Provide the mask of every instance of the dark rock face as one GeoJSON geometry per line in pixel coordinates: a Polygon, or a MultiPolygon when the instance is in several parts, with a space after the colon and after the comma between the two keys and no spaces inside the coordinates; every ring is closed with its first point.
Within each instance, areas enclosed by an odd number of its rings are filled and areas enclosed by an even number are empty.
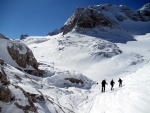
{"type": "Polygon", "coordinates": [[[30,36],[26,34],[22,34],[20,37],[20,41],[21,40],[25,39],[30,36]]]}
{"type": "Polygon", "coordinates": [[[134,21],[138,21],[139,20],[139,16],[140,16],[139,12],[133,9],[126,6],[120,6],[120,11],[124,13],[128,18],[134,21]]]}
{"type": "Polygon", "coordinates": [[[128,18],[134,21],[150,21],[150,3],[146,4],[140,9],[138,10],[135,10],[126,6],[121,6],[119,7],[120,11],[124,13],[128,18]]]}
{"type": "Polygon", "coordinates": [[[144,5],[139,11],[141,20],[144,21],[150,21],[150,3],[148,3],[144,5]]]}
{"type": "Polygon", "coordinates": [[[36,69],[38,69],[38,65],[37,61],[34,56],[31,50],[25,45],[21,43],[14,43],[12,42],[11,46],[7,46],[9,47],[7,48],[9,53],[11,56],[13,60],[15,60],[18,65],[24,68],[26,68],[27,65],[31,66],[36,69]]]}
{"type": "Polygon", "coordinates": [[[93,28],[99,26],[113,28],[118,28],[117,24],[113,22],[103,14],[102,13],[95,10],[96,9],[88,8],[77,8],[77,9],[74,15],[67,21],[68,23],[64,25],[61,29],[61,30],[63,33],[64,34],[65,34],[72,30],[75,26],[86,29],[87,28],[93,28]]]}
{"type": "Polygon", "coordinates": [[[107,27],[105,26],[112,28],[116,25],[108,19],[104,14],[100,13],[93,9],[87,9],[85,10],[84,10],[82,14],[79,16],[77,24],[79,27],[86,28],[91,28],[101,25],[99,26],[107,27]]]}
{"type": "Polygon", "coordinates": [[[32,99],[32,101],[36,103],[38,101],[45,101],[44,96],[42,95],[36,94],[32,94],[28,92],[27,91],[28,96],[32,99]]]}
{"type": "Polygon", "coordinates": [[[4,70],[3,71],[3,66],[1,66],[5,63],[4,62],[1,58],[0,60],[0,83],[2,83],[2,85],[0,85],[0,101],[5,102],[10,102],[12,99],[12,94],[9,88],[8,87],[8,86],[10,83],[9,79],[8,79],[6,74],[4,70]]]}
{"type": "Polygon", "coordinates": [[[79,84],[79,83],[83,84],[84,82],[81,80],[73,78],[65,78],[65,80],[68,80],[73,83],[79,84]]]}
{"type": "Polygon", "coordinates": [[[10,83],[9,78],[8,80],[7,76],[4,71],[2,67],[0,65],[0,82],[4,84],[5,85],[9,85],[10,83]]]}
{"type": "Polygon", "coordinates": [[[44,70],[34,69],[36,70],[23,70],[29,74],[35,75],[36,76],[40,76],[46,73],[45,72],[44,70]]]}
{"type": "Polygon", "coordinates": [[[1,87],[0,88],[0,101],[5,102],[10,102],[12,99],[12,94],[10,90],[7,86],[3,86],[1,87]]]}

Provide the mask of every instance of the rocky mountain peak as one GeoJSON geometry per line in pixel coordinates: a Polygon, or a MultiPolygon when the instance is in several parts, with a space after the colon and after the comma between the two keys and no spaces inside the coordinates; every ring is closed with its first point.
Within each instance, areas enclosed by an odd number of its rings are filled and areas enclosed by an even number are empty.
{"type": "Polygon", "coordinates": [[[65,34],[69,32],[74,28],[77,27],[85,29],[91,28],[89,29],[100,26],[104,27],[113,28],[115,29],[118,28],[117,24],[115,23],[104,14],[91,7],[85,8],[78,7],[76,11],[71,18],[70,17],[61,29],[61,32],[62,30],[63,34],[65,34]]]}
{"type": "Polygon", "coordinates": [[[81,31],[76,29],[79,29],[77,28],[87,29],[91,29],[99,27],[101,28],[118,29],[118,28],[120,29],[119,23],[125,21],[125,20],[138,21],[150,21],[150,7],[149,3],[145,5],[141,8],[142,9],[136,10],[127,6],[123,5],[118,6],[110,4],[98,5],[90,6],[86,8],[78,7],[75,12],[65,23],[62,27],[60,31],[64,33],[62,34],[66,34],[71,31],[75,28],[77,31],[81,31]]]}

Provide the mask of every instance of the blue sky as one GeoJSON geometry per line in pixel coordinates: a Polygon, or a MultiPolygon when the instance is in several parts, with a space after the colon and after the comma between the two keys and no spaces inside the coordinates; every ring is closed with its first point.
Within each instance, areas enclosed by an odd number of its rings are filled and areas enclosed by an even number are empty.
{"type": "Polygon", "coordinates": [[[21,33],[22,34],[27,34],[31,36],[45,36],[48,32],[52,31],[57,28],[60,28],[66,21],[75,11],[78,6],[82,7],[86,7],[90,5],[95,5],[109,3],[117,5],[126,5],[135,9],[137,9],[143,6],[144,4],[149,2],[149,0],[0,0],[0,33],[1,33],[10,38],[20,38],[21,33]]]}

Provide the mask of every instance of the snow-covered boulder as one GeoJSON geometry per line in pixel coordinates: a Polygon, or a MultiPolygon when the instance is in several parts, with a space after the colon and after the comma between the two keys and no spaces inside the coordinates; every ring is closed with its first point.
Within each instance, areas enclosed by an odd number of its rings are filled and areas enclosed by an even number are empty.
{"type": "Polygon", "coordinates": [[[23,43],[21,43],[16,40],[9,40],[5,38],[0,38],[0,64],[2,65],[4,64],[4,60],[7,64],[9,64],[21,70],[26,70],[26,72],[31,74],[37,76],[43,75],[45,73],[44,70],[42,70],[38,69],[38,63],[32,52],[30,48],[23,43]]]}
{"type": "Polygon", "coordinates": [[[10,43],[9,41],[9,44],[7,48],[10,55],[15,62],[16,60],[16,62],[20,67],[27,68],[25,67],[30,66],[36,69],[38,68],[38,64],[32,52],[25,44],[16,42],[15,41],[11,41],[10,43]]]}

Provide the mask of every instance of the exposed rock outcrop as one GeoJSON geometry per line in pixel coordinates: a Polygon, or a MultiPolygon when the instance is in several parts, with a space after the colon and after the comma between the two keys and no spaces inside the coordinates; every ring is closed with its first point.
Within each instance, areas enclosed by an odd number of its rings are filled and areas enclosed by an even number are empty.
{"type": "Polygon", "coordinates": [[[122,5],[119,7],[120,11],[124,13],[128,18],[134,21],[150,21],[150,3],[146,4],[140,9],[138,10],[135,10],[126,6],[122,5]]]}
{"type": "Polygon", "coordinates": [[[44,96],[42,95],[36,94],[32,94],[28,92],[27,91],[28,96],[32,99],[33,102],[41,101],[45,101],[44,96]]]}
{"type": "Polygon", "coordinates": [[[37,108],[34,104],[31,97],[30,98],[30,94],[29,96],[28,93],[23,89],[19,86],[12,85],[16,87],[14,88],[17,88],[22,91],[22,92],[27,99],[29,104],[30,105],[24,105],[26,106],[21,105],[17,102],[14,103],[16,106],[17,107],[20,109],[24,110],[26,112],[24,113],[29,113],[27,112],[31,111],[35,113],[38,113],[37,108]]]}
{"type": "Polygon", "coordinates": [[[141,20],[146,21],[150,21],[150,3],[146,3],[148,4],[145,4],[142,8],[138,10],[140,14],[141,20]]]}
{"type": "Polygon", "coordinates": [[[0,101],[4,102],[8,102],[12,101],[12,97],[13,97],[11,92],[9,88],[8,89],[8,85],[10,84],[10,82],[2,66],[3,64],[4,66],[4,62],[1,58],[0,60],[0,101]]]}
{"type": "Polygon", "coordinates": [[[97,10],[90,8],[79,8],[81,7],[77,8],[76,12],[75,13],[65,24],[61,29],[61,30],[63,33],[64,34],[65,34],[71,31],[75,26],[86,29],[87,28],[93,28],[99,26],[111,28],[119,28],[116,23],[115,23],[112,21],[106,16],[100,12],[97,11],[97,10]]]}
{"type": "Polygon", "coordinates": [[[0,82],[5,85],[9,85],[10,83],[9,79],[8,79],[6,74],[2,67],[0,65],[0,82]]]}
{"type": "Polygon", "coordinates": [[[12,99],[12,94],[10,90],[7,86],[3,86],[1,87],[0,88],[0,101],[5,102],[10,102],[12,99]]]}
{"type": "Polygon", "coordinates": [[[82,80],[73,78],[65,78],[65,80],[68,80],[73,83],[79,84],[79,83],[83,84],[84,82],[82,80]]]}
{"type": "Polygon", "coordinates": [[[23,70],[29,74],[35,75],[36,76],[40,76],[46,73],[44,70],[34,69],[36,70],[23,70]]]}

